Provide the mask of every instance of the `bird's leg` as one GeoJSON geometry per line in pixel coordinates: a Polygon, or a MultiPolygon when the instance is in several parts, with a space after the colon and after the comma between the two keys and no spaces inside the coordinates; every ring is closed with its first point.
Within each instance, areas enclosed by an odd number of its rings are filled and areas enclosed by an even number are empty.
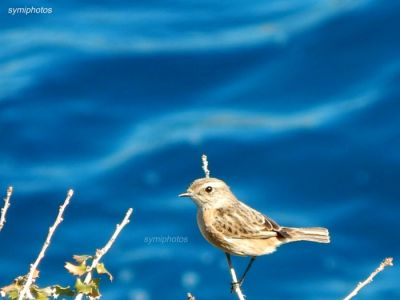
{"type": "Polygon", "coordinates": [[[237,280],[236,273],[232,263],[230,254],[229,253],[225,253],[227,259],[228,267],[229,265],[229,270],[231,274],[232,279],[231,288],[231,293],[232,293],[239,288],[240,290],[240,284],[237,280]]]}
{"type": "Polygon", "coordinates": [[[242,276],[241,277],[241,278],[238,283],[241,286],[244,280],[246,275],[250,269],[256,258],[257,257],[252,256],[250,260],[242,276]]]}

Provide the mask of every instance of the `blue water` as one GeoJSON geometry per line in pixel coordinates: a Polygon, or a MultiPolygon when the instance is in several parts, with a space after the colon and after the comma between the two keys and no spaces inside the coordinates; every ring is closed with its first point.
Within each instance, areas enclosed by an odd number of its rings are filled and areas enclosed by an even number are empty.
{"type": "MultiPolygon", "coordinates": [[[[400,299],[398,258],[400,253],[400,37],[400,5],[395,1],[154,1],[35,1],[34,5],[53,8],[51,15],[7,15],[8,8],[33,5],[27,0],[0,2],[0,188],[4,192],[10,183],[15,189],[6,225],[0,235],[0,287],[27,272],[29,265],[36,257],[68,189],[74,188],[75,194],[42,264],[39,285],[74,283],[62,266],[74,254],[90,254],[104,245],[129,207],[134,207],[134,216],[103,261],[115,277],[114,282],[102,281],[103,299],[184,299],[189,290],[199,299],[235,299],[229,292],[230,280],[223,254],[203,240],[196,226],[195,207],[190,200],[176,197],[195,179],[202,176],[200,155],[208,154],[212,176],[225,179],[239,198],[286,226],[324,226],[330,229],[332,240],[330,245],[298,243],[283,246],[274,254],[257,260],[242,288],[249,299],[340,299],[373,270],[385,256],[394,256],[396,265],[378,276],[372,285],[363,290],[358,299],[400,299]],[[146,243],[150,238],[170,238],[165,242],[146,243]]],[[[239,270],[245,267],[246,260],[238,258],[233,261],[239,270]]]]}

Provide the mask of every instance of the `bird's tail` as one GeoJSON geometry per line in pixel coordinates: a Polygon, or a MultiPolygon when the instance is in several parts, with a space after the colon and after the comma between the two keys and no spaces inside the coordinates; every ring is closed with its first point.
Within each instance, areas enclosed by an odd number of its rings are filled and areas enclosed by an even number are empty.
{"type": "Polygon", "coordinates": [[[287,227],[282,227],[280,233],[286,238],[287,242],[298,241],[308,241],[322,243],[330,243],[330,238],[328,229],[320,227],[299,228],[287,227]]]}

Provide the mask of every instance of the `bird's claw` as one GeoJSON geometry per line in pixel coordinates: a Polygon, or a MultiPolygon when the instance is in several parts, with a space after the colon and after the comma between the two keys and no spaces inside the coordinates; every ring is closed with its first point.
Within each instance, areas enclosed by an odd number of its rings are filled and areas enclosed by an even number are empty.
{"type": "Polygon", "coordinates": [[[243,280],[241,280],[237,282],[232,282],[231,285],[231,293],[233,293],[236,289],[241,287],[243,282],[243,280]]]}

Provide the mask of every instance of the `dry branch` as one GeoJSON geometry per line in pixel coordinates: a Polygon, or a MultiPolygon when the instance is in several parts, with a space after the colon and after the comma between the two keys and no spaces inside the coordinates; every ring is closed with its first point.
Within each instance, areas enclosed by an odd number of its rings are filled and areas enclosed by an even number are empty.
{"type": "Polygon", "coordinates": [[[367,279],[359,283],[358,284],[354,290],[347,296],[342,300],[349,300],[351,299],[358,294],[359,291],[367,285],[371,283],[376,275],[382,271],[383,271],[386,266],[393,266],[393,259],[392,257],[388,257],[383,260],[377,269],[370,274],[367,279]]]}
{"type": "Polygon", "coordinates": [[[4,202],[5,202],[4,206],[1,210],[0,221],[0,231],[1,231],[6,221],[6,214],[8,209],[10,205],[10,199],[12,195],[13,191],[13,187],[11,186],[9,186],[7,190],[6,197],[5,195],[4,202]]]}
{"type": "MultiPolygon", "coordinates": [[[[117,224],[116,229],[109,241],[107,243],[102,249],[98,249],[94,258],[91,265],[87,271],[88,271],[84,281],[85,284],[89,284],[92,278],[92,272],[91,272],[99,263],[101,259],[109,250],[122,230],[130,221],[129,219],[132,213],[133,209],[129,208],[121,224],[117,224]]],[[[75,297],[75,300],[79,300],[82,299],[83,295],[84,294],[80,293],[75,297]]]]}
{"type": "Polygon", "coordinates": [[[205,177],[208,178],[210,177],[210,172],[208,168],[208,162],[207,157],[204,153],[202,156],[202,167],[205,174],[205,177]]]}
{"type": "MultiPolygon", "coordinates": [[[[231,261],[230,255],[226,253],[227,261],[230,273],[232,280],[232,292],[234,292],[237,296],[239,300],[243,300],[245,299],[243,294],[239,283],[237,277],[236,272],[231,261]]],[[[202,168],[205,174],[205,178],[210,178],[210,172],[208,168],[208,161],[207,157],[204,153],[202,156],[202,168]]]]}
{"type": "Polygon", "coordinates": [[[187,296],[187,300],[196,300],[196,298],[190,293],[188,293],[187,296]]]}
{"type": "Polygon", "coordinates": [[[230,255],[226,253],[226,256],[229,269],[232,280],[232,292],[234,292],[239,300],[245,300],[244,294],[243,293],[241,289],[240,283],[238,281],[236,273],[232,263],[230,255]]]}
{"type": "Polygon", "coordinates": [[[71,189],[67,192],[67,196],[62,206],[60,206],[58,214],[54,224],[49,228],[49,232],[45,242],[35,262],[31,264],[29,273],[28,273],[26,281],[18,299],[23,300],[27,296],[31,298],[30,292],[28,292],[35,276],[37,276],[37,269],[39,264],[44,257],[47,249],[50,245],[51,239],[55,231],[58,226],[63,220],[63,214],[66,207],[69,203],[71,198],[73,195],[73,190],[71,189]]]}

